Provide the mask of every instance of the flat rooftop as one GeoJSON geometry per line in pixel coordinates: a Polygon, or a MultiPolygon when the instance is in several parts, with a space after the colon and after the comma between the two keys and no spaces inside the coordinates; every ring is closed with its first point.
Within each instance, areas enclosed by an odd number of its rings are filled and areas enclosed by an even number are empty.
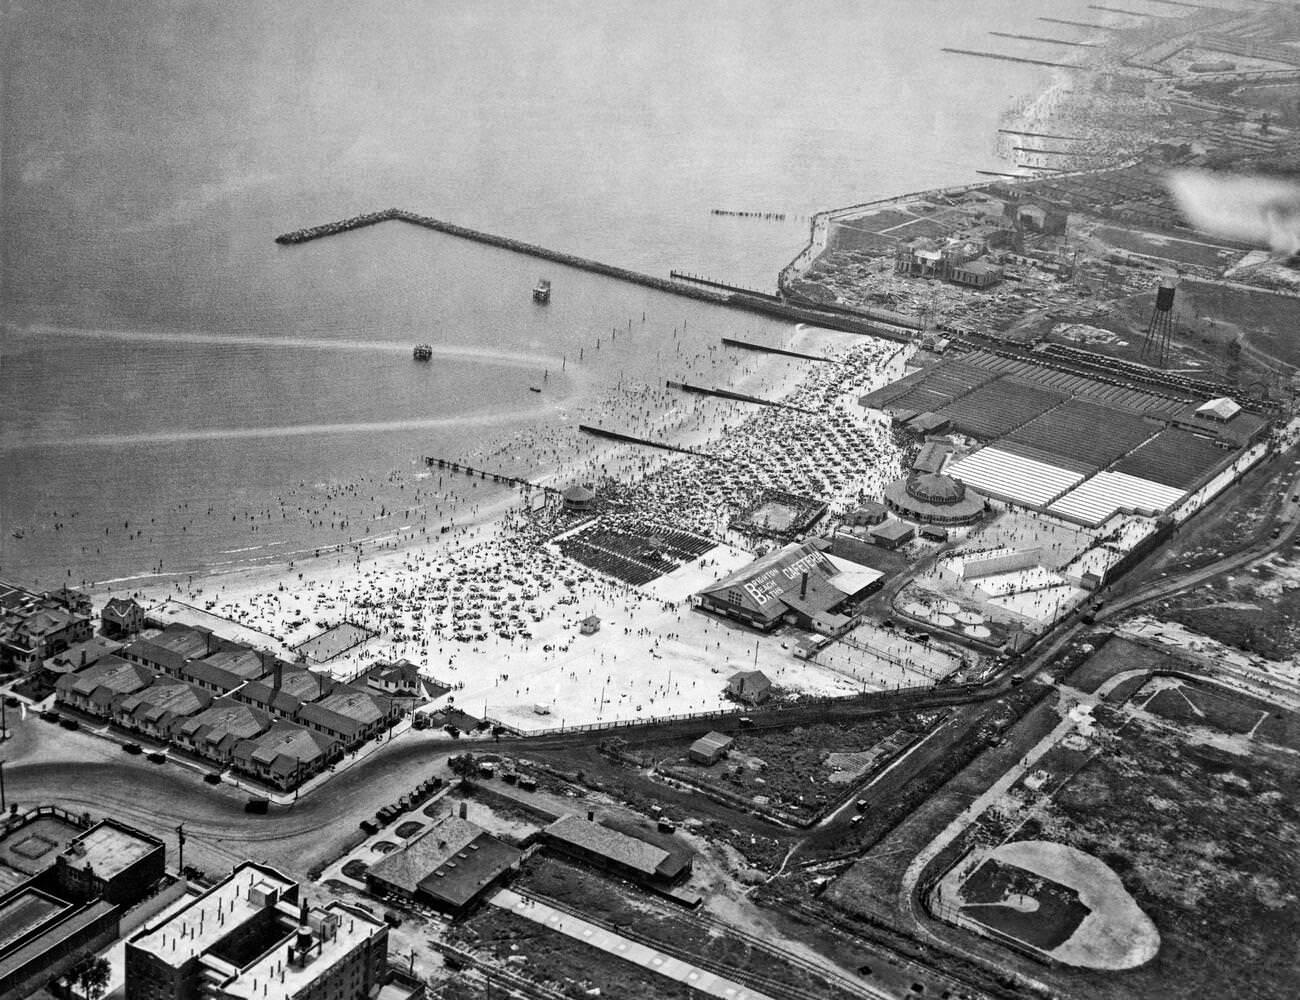
{"type": "Polygon", "coordinates": [[[56,915],[72,909],[72,904],[30,887],[0,905],[0,956],[18,940],[36,929],[56,915]]]}
{"type": "Polygon", "coordinates": [[[325,908],[314,908],[308,919],[314,927],[322,917],[333,922],[333,933],[314,930],[312,938],[320,942],[320,950],[306,964],[296,965],[290,961],[290,951],[298,936],[292,933],[283,941],[241,972],[237,978],[221,987],[220,992],[223,997],[265,1000],[291,1000],[361,944],[375,935],[388,933],[387,925],[335,901],[325,908]]]}
{"type": "Polygon", "coordinates": [[[153,955],[172,966],[179,966],[211,949],[234,929],[274,903],[289,890],[296,887],[296,882],[268,867],[245,863],[224,880],[153,928],[147,928],[129,942],[132,946],[153,955]]]}
{"type": "Polygon", "coordinates": [[[89,869],[102,878],[112,878],[163,845],[155,839],[108,821],[103,821],[81,836],[73,840],[63,852],[64,859],[69,867],[81,870],[89,869]]]}
{"type": "Polygon", "coordinates": [[[58,854],[72,841],[83,832],[81,827],[56,815],[49,814],[38,817],[18,827],[0,838],[0,862],[27,876],[35,875],[53,864],[58,854]]]}

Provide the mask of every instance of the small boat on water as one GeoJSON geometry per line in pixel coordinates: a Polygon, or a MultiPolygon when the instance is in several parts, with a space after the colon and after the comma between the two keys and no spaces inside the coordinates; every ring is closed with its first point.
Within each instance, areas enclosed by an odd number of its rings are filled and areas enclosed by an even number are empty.
{"type": "Polygon", "coordinates": [[[547,279],[539,279],[533,289],[532,294],[534,301],[540,303],[544,304],[549,302],[551,287],[551,282],[547,279]]]}
{"type": "Polygon", "coordinates": [[[538,387],[534,386],[530,386],[529,391],[536,393],[541,393],[542,389],[538,387]]]}
{"type": "Polygon", "coordinates": [[[414,347],[413,358],[418,361],[429,361],[433,353],[431,344],[421,344],[414,347]]]}

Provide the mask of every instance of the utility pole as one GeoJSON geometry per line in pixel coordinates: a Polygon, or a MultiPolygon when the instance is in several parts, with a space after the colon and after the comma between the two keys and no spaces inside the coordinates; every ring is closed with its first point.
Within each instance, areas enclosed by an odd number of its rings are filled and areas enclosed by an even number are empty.
{"type": "Polygon", "coordinates": [[[4,761],[0,761],[0,814],[7,812],[7,803],[5,797],[5,792],[3,772],[4,761]]]}

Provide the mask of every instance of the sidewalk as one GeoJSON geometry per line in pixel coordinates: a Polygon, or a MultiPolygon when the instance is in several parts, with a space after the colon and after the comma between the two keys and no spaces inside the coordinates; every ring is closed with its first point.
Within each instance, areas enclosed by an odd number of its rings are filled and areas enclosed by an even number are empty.
{"type": "Polygon", "coordinates": [[[657,950],[622,937],[538,901],[527,899],[508,889],[503,889],[488,899],[491,904],[548,927],[577,940],[701,991],[726,1000],[772,1000],[769,996],[684,962],[657,950]]]}

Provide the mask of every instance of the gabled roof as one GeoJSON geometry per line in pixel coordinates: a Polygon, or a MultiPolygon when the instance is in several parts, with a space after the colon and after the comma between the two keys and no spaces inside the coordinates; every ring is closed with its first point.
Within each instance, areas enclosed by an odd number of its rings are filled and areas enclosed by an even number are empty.
{"type": "Polygon", "coordinates": [[[798,594],[803,585],[803,573],[808,574],[810,588],[834,575],[834,568],[824,554],[808,543],[791,543],[768,554],[700,591],[724,600],[731,594],[738,596],[741,605],[753,613],[774,618],[785,612],[785,605],[782,599],[789,593],[798,594]]]}
{"type": "Polygon", "coordinates": [[[158,678],[151,686],[122,698],[115,709],[117,713],[130,716],[138,721],[165,726],[178,717],[188,716],[207,707],[212,699],[210,694],[184,682],[175,682],[158,678]]]}
{"type": "Polygon", "coordinates": [[[739,671],[731,675],[728,679],[728,687],[734,687],[738,690],[763,690],[771,687],[771,682],[765,673],[759,670],[750,670],[746,671],[739,671]]]}
{"type": "Polygon", "coordinates": [[[1220,397],[1206,402],[1196,409],[1196,414],[1207,416],[1224,421],[1229,420],[1242,410],[1241,406],[1229,397],[1220,397]]]}
{"type": "Polygon", "coordinates": [[[160,632],[142,635],[122,650],[124,656],[137,658],[148,664],[155,664],[171,672],[179,672],[187,660],[207,655],[210,641],[209,635],[183,625],[172,624],[160,632]]]}
{"type": "Polygon", "coordinates": [[[117,655],[108,654],[83,670],[60,677],[55,686],[58,691],[65,693],[74,693],[88,698],[101,688],[116,694],[129,693],[140,689],[151,683],[155,675],[145,667],[127,662],[117,655]]]}
{"type": "Polygon", "coordinates": [[[17,631],[24,636],[37,639],[61,631],[81,619],[61,606],[51,605],[42,608],[28,616],[19,627],[17,631]]]}
{"type": "Polygon", "coordinates": [[[675,857],[672,852],[643,840],[620,832],[597,822],[586,820],[574,813],[556,820],[546,827],[544,832],[557,841],[613,860],[645,876],[673,877],[689,860],[688,856],[675,857]]]}
{"type": "Polygon", "coordinates": [[[433,823],[430,827],[399,850],[390,853],[370,867],[369,874],[380,880],[399,887],[412,895],[420,882],[451,859],[487,831],[473,823],[454,815],[447,815],[433,823]]]}
{"type": "Polygon", "coordinates": [[[303,705],[298,712],[298,719],[350,737],[384,718],[390,709],[391,702],[382,696],[346,686],[341,686],[319,702],[303,705]]]}
{"type": "Polygon", "coordinates": [[[733,738],[725,734],[713,731],[698,739],[691,745],[690,751],[711,755],[715,752],[728,749],[734,742],[733,738]]]}
{"type": "Polygon", "coordinates": [[[914,528],[909,523],[895,519],[891,519],[870,529],[870,535],[888,540],[897,541],[909,538],[914,532],[914,528]]]}
{"type": "Polygon", "coordinates": [[[99,635],[79,643],[74,644],[61,653],[49,658],[45,662],[46,669],[53,672],[64,673],[73,672],[89,666],[107,655],[118,652],[122,647],[122,642],[99,635]]]}
{"type": "Polygon", "coordinates": [[[221,650],[197,661],[209,664],[231,673],[245,680],[260,678],[268,672],[262,655],[251,649],[243,648],[231,648],[221,650]]]}
{"type": "Polygon", "coordinates": [[[274,775],[291,776],[300,766],[309,766],[319,759],[334,745],[334,741],[321,737],[302,727],[289,722],[279,721],[274,723],[262,734],[242,741],[235,746],[234,754],[237,759],[267,767],[274,775]]]}
{"type": "Polygon", "coordinates": [[[213,746],[220,746],[231,739],[252,739],[268,729],[271,724],[271,717],[266,713],[251,706],[241,704],[229,698],[219,698],[214,700],[207,709],[173,724],[173,733],[183,735],[196,742],[201,742],[213,746]]]}

